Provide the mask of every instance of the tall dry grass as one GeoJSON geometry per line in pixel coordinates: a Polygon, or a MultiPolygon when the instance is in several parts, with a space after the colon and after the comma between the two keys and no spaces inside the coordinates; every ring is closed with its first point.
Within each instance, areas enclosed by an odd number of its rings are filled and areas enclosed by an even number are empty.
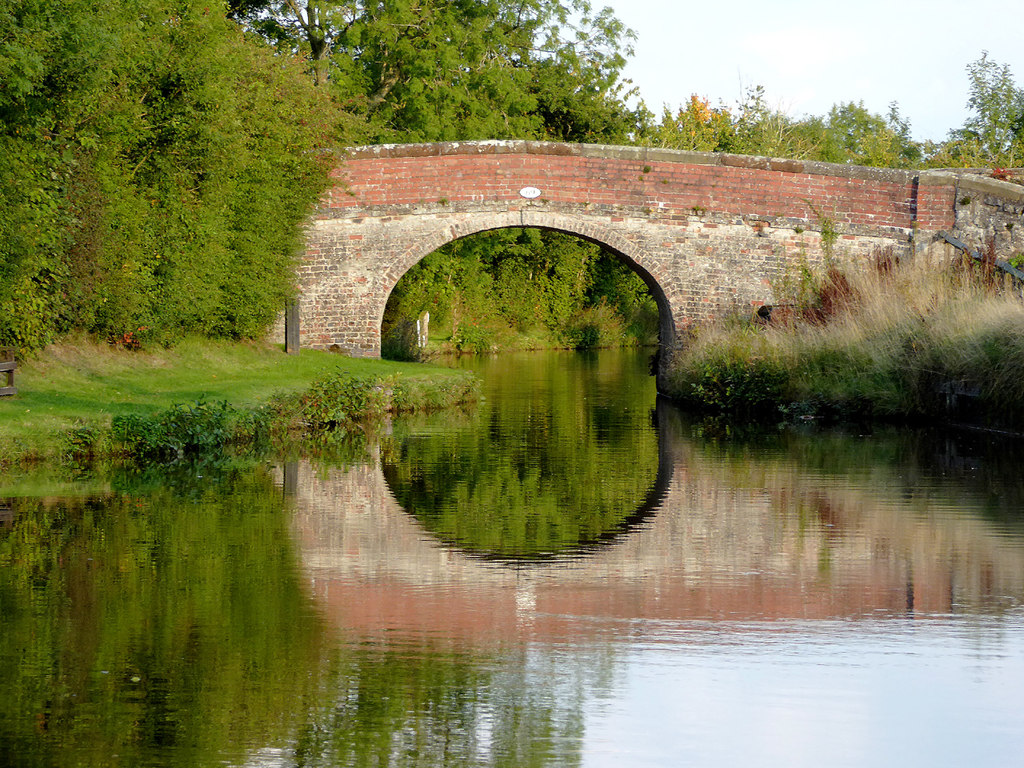
{"type": "Polygon", "coordinates": [[[826,275],[815,276],[811,300],[762,326],[748,320],[733,319],[701,332],[674,358],[667,380],[667,393],[703,410],[769,414],[797,407],[803,411],[858,416],[923,417],[967,410],[991,423],[1024,424],[1024,303],[980,268],[960,265],[942,267],[919,260],[908,265],[853,273],[830,269],[826,275]]]}

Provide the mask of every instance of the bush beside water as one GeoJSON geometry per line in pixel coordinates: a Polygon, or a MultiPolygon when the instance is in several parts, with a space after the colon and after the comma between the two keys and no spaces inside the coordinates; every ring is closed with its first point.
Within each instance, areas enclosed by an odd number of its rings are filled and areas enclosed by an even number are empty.
{"type": "Polygon", "coordinates": [[[863,274],[843,274],[832,266],[825,275],[815,276],[809,298],[768,324],[738,318],[700,331],[672,361],[664,385],[665,393],[703,413],[741,417],[780,418],[795,415],[837,418],[969,418],[1000,426],[1024,427],[1024,304],[1010,292],[1002,292],[984,272],[961,264],[944,270],[922,263],[863,274]]]}
{"type": "Polygon", "coordinates": [[[280,446],[296,440],[321,440],[330,435],[372,435],[386,414],[440,409],[474,401],[478,396],[478,380],[469,375],[458,375],[442,380],[402,380],[398,377],[353,376],[335,372],[315,381],[307,391],[297,396],[282,396],[265,406],[249,409],[232,407],[225,401],[212,403],[201,400],[192,405],[177,405],[151,415],[130,414],[113,418],[109,435],[96,431],[69,434],[69,452],[84,455],[98,452],[99,446],[106,446],[111,453],[138,460],[167,462],[204,456],[231,448],[251,448],[272,445],[280,446]]]}
{"type": "Polygon", "coordinates": [[[454,376],[441,382],[422,379],[403,380],[396,376],[384,377],[355,377],[344,374],[331,374],[316,381],[307,392],[298,398],[299,410],[306,431],[314,433],[335,430],[365,429],[389,413],[436,410],[474,401],[478,396],[479,381],[470,375],[454,376]]]}
{"type": "Polygon", "coordinates": [[[132,414],[114,417],[111,426],[111,444],[122,446],[123,453],[140,459],[171,460],[199,454],[223,447],[227,443],[236,440],[240,432],[234,428],[240,412],[231,408],[226,401],[211,403],[200,400],[194,406],[177,405],[151,416],[132,414]]]}

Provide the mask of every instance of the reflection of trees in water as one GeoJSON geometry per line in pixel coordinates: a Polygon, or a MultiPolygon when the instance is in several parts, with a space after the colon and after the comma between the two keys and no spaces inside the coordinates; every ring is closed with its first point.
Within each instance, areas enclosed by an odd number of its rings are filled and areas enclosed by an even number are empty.
{"type": "Polygon", "coordinates": [[[15,500],[13,526],[0,537],[0,763],[7,765],[209,765],[241,758],[247,744],[282,741],[293,727],[291,704],[300,696],[307,679],[293,672],[310,667],[320,655],[320,629],[298,580],[280,494],[267,471],[224,474],[216,484],[194,482],[175,491],[153,487],[144,495],[121,493],[76,500],[15,500]]]}
{"type": "MultiPolygon", "coordinates": [[[[856,616],[869,611],[901,612],[912,606],[919,613],[1024,600],[1024,533],[1019,532],[1020,503],[1011,494],[1016,481],[984,486],[932,477],[913,457],[929,455],[919,438],[897,433],[873,444],[855,435],[764,433],[751,439],[721,439],[686,424],[677,410],[660,404],[658,414],[661,475],[656,485],[663,489],[640,525],[613,529],[612,546],[565,550],[566,557],[533,561],[539,610],[548,615],[600,615],[707,618],[731,614],[753,617],[856,616]],[[1013,526],[995,519],[990,503],[991,491],[1019,512],[1013,526]]],[[[493,588],[499,598],[508,585],[503,568],[483,565],[424,536],[421,527],[401,511],[373,470],[339,477],[306,492],[336,499],[333,509],[347,508],[356,496],[377,501],[358,514],[326,515],[311,507],[301,526],[305,563],[319,579],[336,579],[340,591],[358,595],[364,577],[376,581],[385,572],[399,583],[421,587],[420,604],[449,603],[449,633],[478,636],[514,619],[503,606],[486,627],[468,620],[482,599],[475,588],[493,588]]],[[[419,603],[405,610],[402,627],[435,626],[419,603]]],[[[409,594],[387,591],[389,617],[401,617],[409,594]]],[[[346,620],[371,627],[374,617],[349,611],[346,620]]]]}
{"type": "MultiPolygon", "coordinates": [[[[662,509],[644,526],[589,559],[529,567],[530,581],[540,623],[542,614],[632,618],[641,605],[641,618],[685,618],[694,605],[674,597],[690,594],[710,600],[736,599],[730,618],[757,616],[741,611],[780,590],[793,599],[777,606],[787,618],[818,615],[801,601],[823,600],[826,616],[848,616],[887,605],[888,595],[872,592],[865,580],[877,577],[882,590],[896,591],[892,605],[900,609],[933,580],[947,590],[952,564],[960,596],[976,609],[986,607],[972,596],[1011,590],[1023,601],[1020,539],[999,550],[999,537],[984,516],[983,496],[969,492],[972,501],[954,518],[944,512],[964,497],[952,483],[927,492],[923,508],[913,479],[932,472],[913,458],[929,455],[920,444],[882,439],[873,447],[856,437],[837,434],[815,437],[790,434],[727,441],[695,436],[673,408],[658,415],[662,462],[676,468],[662,509]],[[645,599],[644,585],[656,585],[660,605],[645,599]],[[610,572],[631,585],[619,596],[610,572]],[[905,576],[918,581],[905,594],[905,576]],[[597,560],[601,566],[595,574],[586,569],[597,560]],[[634,573],[610,564],[630,563],[634,573]],[[744,573],[722,571],[730,563],[744,573]],[[751,562],[762,570],[751,577],[751,562]]],[[[505,642],[477,642],[454,631],[456,606],[449,612],[390,636],[380,627],[382,642],[368,643],[365,626],[351,632],[363,640],[346,647],[319,676],[321,691],[309,706],[295,752],[303,765],[390,764],[573,765],[581,761],[583,714],[589,702],[611,688],[617,659],[615,643],[567,641],[567,652],[558,653],[556,640],[539,647],[511,629],[505,642]]],[[[427,573],[440,593],[456,592],[465,581],[475,590],[489,573],[501,587],[509,567],[476,563],[422,540],[413,524],[393,505],[380,518],[405,523],[402,545],[423,550],[389,549],[398,540],[385,536],[382,549],[364,552],[365,561],[330,562],[331,547],[318,552],[318,582],[336,567],[355,595],[368,578],[386,584],[407,579],[424,595],[431,591],[427,573]],[[384,572],[367,570],[382,564],[392,569],[384,572]]],[[[391,504],[383,488],[358,494],[348,486],[322,510],[335,525],[345,498],[356,497],[391,504]]],[[[348,559],[358,536],[341,535],[331,544],[348,559]]],[[[359,525],[374,525],[371,509],[358,508],[359,525]]],[[[329,478],[321,477],[324,492],[337,487],[329,478]]],[[[368,469],[359,482],[376,482],[368,469]]]]}
{"type": "Polygon", "coordinates": [[[384,454],[384,472],[391,490],[400,504],[438,538],[475,553],[505,559],[543,558],[601,541],[624,528],[657,486],[659,467],[657,437],[650,424],[654,388],[640,357],[633,355],[632,365],[600,367],[595,358],[575,355],[534,357],[534,364],[543,366],[543,373],[527,369],[529,363],[516,358],[506,375],[490,371],[491,387],[496,381],[506,389],[499,397],[489,397],[476,418],[455,425],[439,417],[424,426],[409,425],[384,454]]]}
{"type": "MultiPolygon", "coordinates": [[[[376,466],[314,475],[306,464],[289,482],[301,507],[294,517],[323,521],[297,560],[280,490],[265,471],[187,470],[170,479],[157,473],[120,475],[111,494],[79,500],[4,500],[0,544],[0,763],[37,766],[120,764],[204,765],[244,761],[269,745],[279,765],[572,765],[581,762],[586,707],[613,688],[620,644],[580,638],[617,622],[716,616],[811,616],[820,596],[824,615],[845,617],[886,603],[927,611],[929,598],[961,612],[987,614],[1024,603],[1024,494],[1013,444],[886,431],[864,441],[855,435],[785,433],[726,440],[686,424],[676,410],[662,406],[659,415],[660,466],[673,468],[661,508],[643,525],[586,558],[520,568],[471,559],[423,540],[422,530],[394,505],[376,466]],[[319,556],[317,579],[338,568],[337,593],[352,600],[404,582],[413,601],[440,595],[432,622],[403,633],[379,624],[356,627],[311,600],[297,571],[319,556]],[[509,620],[483,642],[455,633],[456,595],[467,581],[486,599],[498,594],[510,601],[509,620]],[[347,525],[363,527],[328,542],[319,536],[347,525]],[[896,596],[868,592],[871,579],[896,596]],[[370,540],[382,520],[396,526],[370,540]],[[555,627],[553,618],[584,617],[555,627]],[[324,633],[335,622],[337,639],[324,633]]],[[[576,420],[597,444],[616,444],[621,421],[607,401],[576,420]]],[[[530,429],[557,434],[554,416],[510,431],[528,442],[530,429]]]]}
{"type": "Polygon", "coordinates": [[[584,737],[584,704],[608,692],[612,666],[611,650],[579,650],[569,654],[536,653],[522,646],[490,654],[398,646],[352,646],[333,658],[328,669],[321,672],[319,693],[310,699],[303,726],[294,742],[295,763],[303,766],[456,765],[508,766],[579,765],[584,737]]]}
{"type": "Polygon", "coordinates": [[[914,429],[889,426],[833,429],[728,429],[712,423],[689,422],[678,409],[670,408],[678,425],[675,429],[700,448],[703,454],[732,461],[744,457],[799,467],[806,476],[845,478],[846,484],[888,492],[894,497],[910,498],[924,493],[936,494],[936,501],[954,503],[966,495],[972,509],[1012,522],[1024,520],[1024,474],[1019,470],[1024,461],[1024,445],[1019,436],[968,430],[929,428],[914,429]]]}
{"type": "Polygon", "coordinates": [[[298,577],[281,491],[262,468],[203,477],[179,473],[161,488],[156,473],[122,475],[114,483],[122,491],[80,499],[16,499],[3,502],[12,514],[0,537],[0,764],[30,766],[149,764],[196,766],[238,763],[285,765],[578,765],[584,701],[604,689],[610,663],[601,649],[556,662],[517,646],[482,651],[443,644],[331,642],[298,577]]]}

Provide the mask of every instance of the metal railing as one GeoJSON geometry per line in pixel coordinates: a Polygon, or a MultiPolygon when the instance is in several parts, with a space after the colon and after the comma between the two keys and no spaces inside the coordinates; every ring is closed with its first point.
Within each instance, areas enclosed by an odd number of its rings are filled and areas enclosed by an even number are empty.
{"type": "Polygon", "coordinates": [[[944,231],[939,231],[938,235],[946,242],[972,258],[975,262],[998,269],[1011,278],[1017,290],[1024,288],[1024,271],[1015,267],[1007,261],[983,254],[978,250],[972,248],[964,242],[944,231]]]}

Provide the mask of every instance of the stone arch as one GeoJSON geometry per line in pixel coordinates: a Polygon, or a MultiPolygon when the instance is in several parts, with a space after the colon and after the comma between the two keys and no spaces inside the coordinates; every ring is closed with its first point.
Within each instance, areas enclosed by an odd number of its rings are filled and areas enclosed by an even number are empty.
{"type": "Polygon", "coordinates": [[[425,257],[447,244],[480,233],[511,228],[532,228],[566,233],[602,247],[624,262],[643,281],[657,305],[659,314],[659,344],[662,349],[671,349],[675,342],[676,326],[672,305],[664,289],[653,272],[657,271],[650,256],[641,245],[609,228],[580,217],[543,211],[512,210],[501,213],[489,213],[480,217],[469,216],[445,222],[434,232],[425,235],[408,246],[397,261],[386,273],[387,286],[381,304],[376,310],[378,330],[382,322],[387,302],[401,278],[425,257]]]}

